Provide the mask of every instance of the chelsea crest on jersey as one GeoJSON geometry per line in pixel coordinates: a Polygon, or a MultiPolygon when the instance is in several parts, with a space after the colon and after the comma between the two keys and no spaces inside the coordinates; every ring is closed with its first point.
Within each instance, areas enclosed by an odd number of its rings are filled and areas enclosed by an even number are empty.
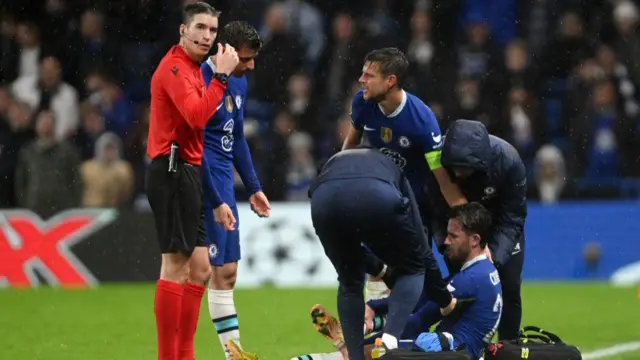
{"type": "MultiPolygon", "coordinates": [[[[206,150],[212,151],[219,156],[224,158],[233,159],[233,154],[234,141],[237,131],[243,131],[243,111],[244,99],[246,92],[246,77],[241,77],[229,76],[227,84],[227,88],[224,96],[217,108],[215,113],[208,122],[204,134],[204,146],[206,150]]],[[[203,77],[207,86],[209,85],[215,73],[215,67],[210,58],[202,65],[203,77]]]]}

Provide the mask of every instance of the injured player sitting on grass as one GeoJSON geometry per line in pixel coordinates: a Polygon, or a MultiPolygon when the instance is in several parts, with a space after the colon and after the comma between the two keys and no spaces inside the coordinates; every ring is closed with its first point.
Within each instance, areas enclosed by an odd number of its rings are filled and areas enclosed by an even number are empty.
{"type": "MultiPolygon", "coordinates": [[[[483,206],[477,203],[471,203],[452,208],[448,224],[445,255],[454,263],[462,265],[461,271],[453,276],[449,282],[448,288],[459,301],[452,315],[441,317],[439,306],[426,298],[425,293],[412,314],[399,343],[400,348],[408,348],[418,351],[434,352],[452,350],[463,345],[474,359],[478,359],[495,334],[502,311],[502,298],[500,281],[496,269],[484,253],[487,240],[483,237],[491,223],[491,216],[483,206]],[[447,349],[442,348],[439,334],[444,334],[449,343],[447,349]],[[429,329],[438,322],[440,322],[432,333],[429,329]]],[[[342,337],[341,327],[337,319],[319,304],[312,308],[311,316],[316,329],[336,347],[337,352],[305,355],[291,359],[312,360],[349,360],[342,337]]],[[[374,341],[382,332],[388,302],[386,298],[367,302],[365,320],[365,333],[371,334],[365,341],[370,344],[365,347],[365,357],[370,360],[374,341]]]]}

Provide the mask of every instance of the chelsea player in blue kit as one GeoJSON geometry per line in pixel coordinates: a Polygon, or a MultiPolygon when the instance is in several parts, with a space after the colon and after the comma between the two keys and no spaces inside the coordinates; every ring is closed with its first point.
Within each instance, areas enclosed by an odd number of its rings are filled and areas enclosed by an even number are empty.
{"type": "MultiPolygon", "coordinates": [[[[498,330],[503,307],[502,288],[498,271],[485,254],[492,221],[491,213],[479,203],[474,202],[452,208],[447,228],[447,236],[445,240],[445,255],[451,263],[462,267],[449,281],[448,289],[458,300],[456,308],[451,316],[441,317],[438,305],[431,301],[427,301],[418,306],[418,310],[412,315],[403,333],[402,338],[414,341],[414,347],[424,351],[447,351],[464,344],[466,349],[475,359],[479,358],[498,330]],[[448,349],[440,343],[438,335],[443,333],[450,334],[448,349]],[[429,332],[430,327],[440,321],[434,333],[429,332]]],[[[387,299],[369,301],[365,317],[368,328],[372,328],[376,313],[380,315],[386,313],[387,299]]]]}
{"type": "MultiPolygon", "coordinates": [[[[447,287],[454,297],[458,299],[455,309],[450,315],[443,317],[437,304],[431,301],[424,301],[417,306],[404,329],[399,347],[430,352],[449,351],[459,347],[463,344],[474,359],[479,359],[497,331],[502,313],[502,290],[498,271],[484,253],[487,243],[486,235],[491,227],[491,213],[479,203],[473,202],[467,204],[456,206],[451,209],[445,242],[446,247],[445,254],[452,263],[461,265],[461,270],[450,279],[447,287]],[[439,322],[434,332],[430,332],[430,327],[439,322]]],[[[384,327],[385,315],[388,311],[388,298],[368,301],[365,317],[365,332],[378,332],[384,327]]],[[[345,351],[329,353],[305,355],[291,359],[314,360],[348,360],[348,355],[345,351]]],[[[338,326],[330,331],[335,334],[342,334],[342,330],[337,321],[331,321],[338,326]]],[[[372,344],[364,348],[366,359],[370,358],[372,344]]],[[[379,334],[368,338],[368,343],[381,335],[379,334]]]]}
{"type": "MultiPolygon", "coordinates": [[[[351,106],[351,116],[352,126],[344,142],[343,149],[353,148],[361,143],[363,139],[370,145],[377,148],[392,159],[405,172],[415,195],[424,225],[430,229],[429,237],[434,236],[430,226],[433,215],[430,210],[437,207],[427,205],[431,202],[443,197],[449,206],[464,204],[467,200],[456,184],[452,182],[448,172],[441,166],[440,159],[443,142],[440,127],[431,109],[415,96],[401,88],[409,65],[405,55],[397,48],[385,48],[372,51],[366,55],[361,76],[359,80],[362,88],[353,98],[351,106]],[[430,190],[441,192],[442,196],[438,194],[429,194],[430,190]]],[[[378,295],[388,289],[379,281],[368,281],[367,286],[367,297],[378,295]]],[[[372,257],[368,256],[367,269],[370,274],[381,276],[385,268],[381,261],[371,263],[372,257]]],[[[428,267],[438,266],[434,263],[428,267]]]]}
{"type": "Polygon", "coordinates": [[[220,196],[221,200],[232,209],[234,217],[238,218],[237,206],[234,194],[234,167],[238,172],[250,196],[249,201],[252,209],[259,217],[267,217],[270,213],[270,205],[262,190],[254,169],[248,145],[244,136],[243,123],[247,86],[246,72],[254,68],[254,60],[261,48],[262,42],[256,30],[246,22],[234,21],[225,26],[220,36],[220,41],[229,45],[236,49],[240,61],[230,77],[216,72],[216,56],[210,58],[200,67],[207,87],[213,78],[217,78],[227,85],[225,94],[215,113],[206,126],[204,134],[203,173],[205,227],[209,248],[209,253],[212,275],[208,292],[209,311],[227,359],[231,358],[229,352],[240,348],[240,336],[238,319],[234,303],[233,293],[237,272],[237,263],[240,258],[240,244],[237,226],[233,229],[226,229],[216,222],[213,216],[214,194],[216,189],[220,196]]]}

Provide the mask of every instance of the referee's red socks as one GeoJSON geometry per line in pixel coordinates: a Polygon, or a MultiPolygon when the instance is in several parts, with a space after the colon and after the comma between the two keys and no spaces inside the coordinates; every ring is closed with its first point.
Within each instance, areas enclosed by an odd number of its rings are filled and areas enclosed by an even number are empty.
{"type": "Polygon", "coordinates": [[[194,338],[201,308],[202,299],[205,292],[205,287],[203,286],[187,282],[183,288],[183,292],[180,319],[180,323],[177,340],[178,352],[178,360],[194,360],[194,338]]]}
{"type": "Polygon", "coordinates": [[[154,303],[154,308],[157,332],[158,356],[158,360],[177,360],[177,341],[178,331],[180,323],[181,309],[183,298],[183,286],[179,283],[163,280],[158,280],[156,287],[154,303]]]}

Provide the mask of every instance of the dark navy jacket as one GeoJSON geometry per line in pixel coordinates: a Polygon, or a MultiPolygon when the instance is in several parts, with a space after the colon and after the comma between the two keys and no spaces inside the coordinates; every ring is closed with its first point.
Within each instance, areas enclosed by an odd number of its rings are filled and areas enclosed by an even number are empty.
{"type": "Polygon", "coordinates": [[[322,167],[318,175],[311,185],[309,191],[309,197],[311,197],[315,189],[321,184],[329,180],[348,179],[361,179],[366,178],[377,179],[391,185],[401,192],[403,195],[407,196],[409,189],[406,189],[409,185],[403,172],[390,158],[376,149],[364,147],[340,151],[330,158],[322,167]]]}
{"type": "Polygon", "coordinates": [[[441,160],[442,164],[453,176],[452,167],[470,167],[476,170],[469,179],[455,179],[468,201],[476,201],[481,203],[493,214],[493,224],[488,240],[493,259],[497,266],[503,265],[509,260],[510,256],[524,250],[524,227],[527,214],[526,191],[527,193],[526,169],[517,151],[511,144],[500,138],[489,134],[485,126],[481,122],[466,120],[457,120],[449,128],[444,143],[441,160]]]}

